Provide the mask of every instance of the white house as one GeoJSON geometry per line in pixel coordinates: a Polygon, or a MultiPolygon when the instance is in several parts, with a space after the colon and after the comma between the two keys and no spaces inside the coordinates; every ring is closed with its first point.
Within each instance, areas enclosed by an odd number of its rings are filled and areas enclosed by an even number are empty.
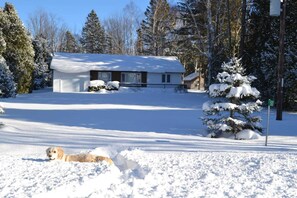
{"type": "Polygon", "coordinates": [[[139,56],[118,55],[98,54],[63,53],[56,53],[52,60],[51,67],[53,70],[53,92],[78,92],[87,91],[91,80],[102,80],[106,82],[111,81],[119,81],[122,86],[162,87],[175,87],[182,84],[182,76],[185,71],[183,66],[176,57],[139,56]]]}

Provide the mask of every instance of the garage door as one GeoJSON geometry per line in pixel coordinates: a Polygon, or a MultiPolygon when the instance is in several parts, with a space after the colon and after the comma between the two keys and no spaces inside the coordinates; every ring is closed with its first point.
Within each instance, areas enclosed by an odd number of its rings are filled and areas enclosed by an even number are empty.
{"type": "Polygon", "coordinates": [[[79,92],[86,91],[90,77],[89,76],[89,72],[83,73],[73,73],[75,74],[67,73],[63,73],[55,71],[54,76],[54,91],[57,92],[79,92]]]}
{"type": "Polygon", "coordinates": [[[65,92],[78,92],[82,91],[80,89],[80,83],[84,83],[79,80],[81,79],[76,78],[78,79],[61,79],[61,84],[62,90],[60,91],[65,92]]]}

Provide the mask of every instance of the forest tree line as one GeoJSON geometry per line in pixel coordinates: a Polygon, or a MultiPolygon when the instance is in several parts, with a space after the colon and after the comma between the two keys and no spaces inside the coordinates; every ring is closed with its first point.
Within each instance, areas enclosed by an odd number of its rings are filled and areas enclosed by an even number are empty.
{"type": "MultiPolygon", "coordinates": [[[[270,17],[269,12],[269,0],[180,0],[174,5],[169,4],[167,0],[150,0],[148,7],[143,14],[132,0],[124,9],[122,14],[115,15],[101,21],[95,10],[91,10],[80,33],[74,33],[65,24],[61,24],[56,16],[44,10],[37,11],[30,16],[25,28],[18,16],[13,5],[8,3],[0,10],[0,54],[1,62],[0,72],[1,78],[0,83],[1,97],[8,97],[13,96],[17,93],[27,93],[51,84],[51,73],[49,67],[52,55],[56,52],[121,54],[136,55],[177,56],[185,67],[186,71],[185,75],[199,71],[204,75],[207,87],[213,82],[220,69],[221,64],[233,57],[240,57],[246,72],[257,77],[253,84],[261,93],[262,100],[275,97],[276,89],[276,69],[278,60],[279,36],[279,17],[270,17]]],[[[285,39],[284,105],[287,110],[297,110],[297,25],[294,20],[297,16],[297,0],[287,0],[286,32],[285,39]]]]}

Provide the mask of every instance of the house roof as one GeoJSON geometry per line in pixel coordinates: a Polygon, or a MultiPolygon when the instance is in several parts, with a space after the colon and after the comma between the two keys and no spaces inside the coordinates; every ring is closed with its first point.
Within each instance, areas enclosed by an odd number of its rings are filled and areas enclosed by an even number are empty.
{"type": "Polygon", "coordinates": [[[189,76],[184,77],[184,81],[189,81],[193,80],[199,76],[199,73],[198,72],[194,72],[188,75],[189,76]]]}
{"type": "Polygon", "coordinates": [[[56,53],[52,61],[51,65],[51,69],[57,70],[61,72],[70,73],[77,73],[86,72],[91,70],[112,71],[141,71],[157,73],[174,72],[179,73],[183,73],[185,70],[183,66],[180,62],[176,57],[142,56],[117,55],[101,54],[91,54],[69,53],[56,53]]]}

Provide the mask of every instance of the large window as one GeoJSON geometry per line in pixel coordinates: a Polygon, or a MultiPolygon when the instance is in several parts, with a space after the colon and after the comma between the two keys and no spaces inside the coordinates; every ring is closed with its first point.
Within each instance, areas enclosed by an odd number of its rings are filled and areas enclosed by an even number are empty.
{"type": "Polygon", "coordinates": [[[98,72],[98,80],[102,80],[106,83],[109,81],[111,81],[111,72],[98,72]]]}
{"type": "Polygon", "coordinates": [[[170,74],[162,74],[162,83],[170,83],[171,82],[171,78],[170,74]]]}
{"type": "Polygon", "coordinates": [[[133,84],[141,84],[141,73],[137,73],[123,72],[121,75],[121,79],[122,83],[133,84]]]}

